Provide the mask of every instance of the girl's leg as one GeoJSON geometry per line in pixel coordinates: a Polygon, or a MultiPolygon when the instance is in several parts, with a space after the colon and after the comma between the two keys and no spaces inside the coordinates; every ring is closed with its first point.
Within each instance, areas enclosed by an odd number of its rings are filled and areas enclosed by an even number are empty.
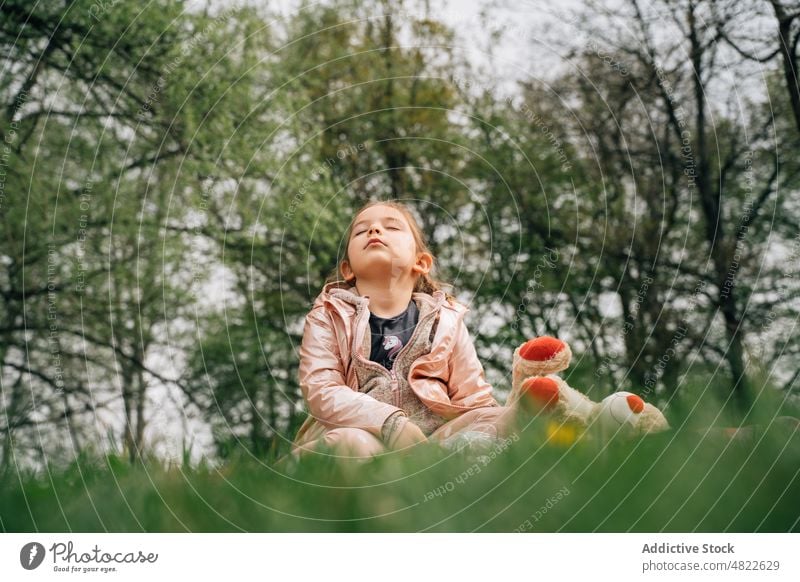
{"type": "Polygon", "coordinates": [[[348,456],[361,458],[365,458],[382,453],[386,450],[381,440],[368,431],[363,429],[347,427],[349,428],[339,428],[328,431],[323,438],[326,444],[334,448],[344,456],[348,456]]]}
{"type": "Polygon", "coordinates": [[[386,450],[381,440],[368,431],[363,429],[351,427],[342,427],[325,431],[323,435],[313,440],[296,447],[292,453],[296,457],[309,454],[322,444],[333,449],[336,455],[344,459],[366,459],[374,455],[380,454],[386,450]]]}
{"type": "Polygon", "coordinates": [[[444,424],[430,435],[429,440],[440,442],[449,437],[462,432],[480,432],[496,438],[508,438],[513,431],[516,411],[513,407],[498,406],[496,407],[484,407],[471,410],[444,424]]]}

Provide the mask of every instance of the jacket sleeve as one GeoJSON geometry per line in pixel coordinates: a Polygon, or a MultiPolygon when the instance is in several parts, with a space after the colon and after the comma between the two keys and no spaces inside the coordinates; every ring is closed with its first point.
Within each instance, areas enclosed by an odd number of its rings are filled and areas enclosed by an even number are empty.
{"type": "Polygon", "coordinates": [[[491,406],[499,406],[493,395],[493,388],[485,379],[483,367],[479,360],[472,339],[462,316],[458,323],[453,342],[453,347],[449,360],[450,371],[448,385],[448,393],[452,404],[470,409],[491,406]]]}
{"type": "Polygon", "coordinates": [[[346,382],[344,376],[345,363],[342,361],[329,318],[323,308],[315,308],[306,316],[303,338],[300,348],[299,383],[311,415],[328,428],[350,427],[363,428],[381,439],[381,430],[386,419],[402,409],[383,403],[368,395],[354,390],[346,382]]]}

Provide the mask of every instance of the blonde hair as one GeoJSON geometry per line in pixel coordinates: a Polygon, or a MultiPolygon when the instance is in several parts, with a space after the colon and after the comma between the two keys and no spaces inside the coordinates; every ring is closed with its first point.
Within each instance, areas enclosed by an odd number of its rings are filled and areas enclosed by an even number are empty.
{"type": "MultiPolygon", "coordinates": [[[[341,263],[349,260],[348,248],[356,218],[366,209],[378,205],[384,205],[395,209],[402,213],[410,227],[415,241],[416,252],[426,252],[433,256],[429,248],[425,237],[416,219],[409,208],[405,204],[392,200],[383,201],[375,200],[365,204],[356,211],[348,227],[345,235],[344,256],[337,264],[326,280],[325,284],[343,280],[343,275],[340,269],[341,263]]],[[[447,300],[451,303],[457,301],[455,297],[441,288],[445,286],[452,288],[452,285],[436,279],[432,275],[435,269],[435,258],[430,273],[417,276],[413,292],[432,294],[436,291],[443,291],[447,300]]],[[[354,277],[346,281],[347,284],[354,285],[354,277]]]]}

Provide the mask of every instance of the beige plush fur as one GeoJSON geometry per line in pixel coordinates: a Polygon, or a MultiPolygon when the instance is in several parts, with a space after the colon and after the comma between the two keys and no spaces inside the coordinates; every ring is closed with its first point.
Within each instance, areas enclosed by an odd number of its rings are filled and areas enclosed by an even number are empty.
{"type": "Polygon", "coordinates": [[[661,411],[650,403],[645,403],[644,409],[634,419],[633,423],[623,425],[615,420],[601,404],[593,401],[584,394],[571,386],[556,373],[568,368],[572,355],[569,345],[564,342],[565,347],[552,358],[544,361],[534,361],[526,360],[519,355],[522,345],[513,352],[512,389],[507,400],[507,406],[517,405],[520,399],[525,397],[523,386],[526,380],[537,377],[544,377],[552,380],[559,386],[558,401],[552,406],[543,411],[555,421],[576,424],[587,428],[593,425],[603,428],[603,434],[646,434],[669,429],[669,424],[661,411]]]}

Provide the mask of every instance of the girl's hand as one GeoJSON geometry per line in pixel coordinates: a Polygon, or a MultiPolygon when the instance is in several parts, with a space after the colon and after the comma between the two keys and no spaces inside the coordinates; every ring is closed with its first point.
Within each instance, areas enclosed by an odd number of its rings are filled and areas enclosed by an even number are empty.
{"type": "Polygon", "coordinates": [[[396,450],[404,449],[412,446],[418,443],[426,442],[427,438],[421,429],[416,424],[409,420],[404,423],[402,427],[398,429],[398,432],[392,440],[391,449],[396,450]]]}

